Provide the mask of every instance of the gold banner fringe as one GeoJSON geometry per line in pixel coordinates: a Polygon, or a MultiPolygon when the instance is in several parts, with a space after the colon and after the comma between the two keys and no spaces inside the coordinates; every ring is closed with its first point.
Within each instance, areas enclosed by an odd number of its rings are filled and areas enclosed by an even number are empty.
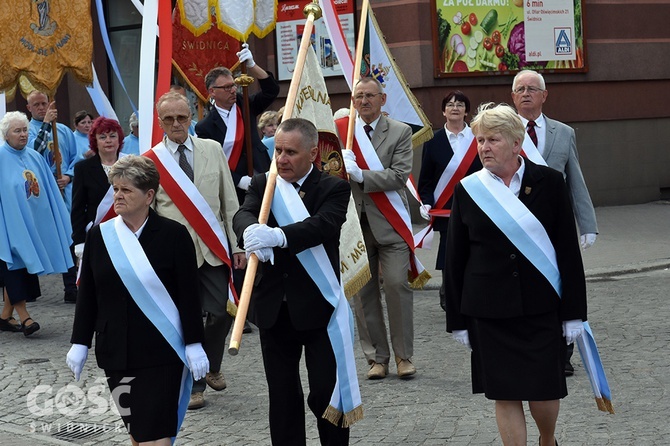
{"type": "Polygon", "coordinates": [[[342,412],[335,408],[331,405],[329,405],[322,416],[325,419],[333,424],[333,425],[338,426],[341,419],[342,419],[342,426],[340,427],[346,428],[350,427],[355,423],[363,418],[363,409],[362,404],[358,406],[351,411],[343,415],[342,412]]]}
{"type": "Polygon", "coordinates": [[[421,273],[413,280],[409,276],[408,272],[408,280],[410,288],[415,289],[422,289],[430,279],[432,277],[428,271],[425,270],[421,273]]]}
{"type": "Polygon", "coordinates": [[[227,307],[226,309],[228,313],[229,314],[234,317],[236,316],[237,310],[237,306],[229,300],[227,300],[227,307]]]}
{"type": "Polygon", "coordinates": [[[361,290],[364,285],[371,279],[371,274],[370,270],[369,265],[366,264],[361,270],[357,272],[355,276],[346,283],[344,287],[345,296],[350,299],[357,293],[361,290]]]}
{"type": "Polygon", "coordinates": [[[597,406],[600,411],[607,412],[611,414],[614,414],[615,412],[613,408],[612,402],[606,398],[602,397],[604,398],[595,398],[597,406]]]}

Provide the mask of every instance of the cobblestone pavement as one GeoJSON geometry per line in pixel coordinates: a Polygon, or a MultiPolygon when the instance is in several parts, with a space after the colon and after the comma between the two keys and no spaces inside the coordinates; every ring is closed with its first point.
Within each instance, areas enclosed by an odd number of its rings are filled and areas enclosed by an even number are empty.
{"type": "MultiPolygon", "coordinates": [[[[588,275],[589,319],[598,343],[613,392],[614,416],[598,411],[579,358],[575,358],[576,375],[568,379],[569,396],[562,401],[557,436],[560,445],[666,445],[670,443],[669,404],[670,358],[668,354],[670,309],[667,297],[670,286],[668,225],[670,206],[648,205],[597,209],[601,234],[595,246],[584,255],[588,275]],[[624,216],[636,214],[641,223],[633,230],[624,216]]],[[[129,444],[129,439],[109,404],[110,396],[91,350],[81,381],[76,384],[65,363],[74,306],[63,303],[60,276],[41,278],[43,296],[28,308],[43,329],[28,339],[17,333],[0,332],[0,446],[97,444],[129,444]]],[[[376,382],[364,380],[367,367],[357,342],[355,346],[365,417],[351,429],[351,445],[483,445],[500,444],[491,402],[480,395],[471,395],[469,354],[447,334],[434,283],[429,289],[415,293],[415,363],[419,372],[413,380],[400,381],[392,365],[390,377],[376,382]]],[[[207,407],[188,413],[176,444],[187,445],[270,445],[267,415],[267,390],[263,371],[257,330],[243,338],[239,356],[225,356],[223,368],[229,387],[222,392],[206,391],[207,407]]],[[[313,415],[307,414],[308,445],[319,444],[313,415]]],[[[534,444],[538,433],[529,420],[529,444],[534,444]]]]}

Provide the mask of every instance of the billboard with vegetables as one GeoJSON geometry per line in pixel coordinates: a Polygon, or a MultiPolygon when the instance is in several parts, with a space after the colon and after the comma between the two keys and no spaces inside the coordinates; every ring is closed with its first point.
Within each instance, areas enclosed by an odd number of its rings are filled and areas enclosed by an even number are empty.
{"type": "Polygon", "coordinates": [[[468,74],[478,75],[517,71],[526,67],[540,70],[585,71],[582,13],[582,0],[435,0],[433,28],[435,78],[468,74]]]}

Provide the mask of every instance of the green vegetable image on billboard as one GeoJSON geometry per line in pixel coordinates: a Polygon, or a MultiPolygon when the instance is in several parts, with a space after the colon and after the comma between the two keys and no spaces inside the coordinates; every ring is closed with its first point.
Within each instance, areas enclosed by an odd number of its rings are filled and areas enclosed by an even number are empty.
{"type": "Polygon", "coordinates": [[[435,8],[433,12],[433,33],[435,77],[496,74],[515,72],[524,68],[555,71],[586,72],[582,16],[582,0],[435,0],[435,8]]]}

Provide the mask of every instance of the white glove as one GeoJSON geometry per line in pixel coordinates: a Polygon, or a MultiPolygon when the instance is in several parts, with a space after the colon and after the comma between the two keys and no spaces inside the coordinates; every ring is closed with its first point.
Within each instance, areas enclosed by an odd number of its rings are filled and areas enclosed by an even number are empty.
{"type": "Polygon", "coordinates": [[[282,247],[280,248],[286,247],[286,239],[283,231],[279,228],[272,228],[264,224],[259,224],[257,225],[252,225],[245,230],[243,235],[244,239],[244,246],[246,251],[255,251],[263,248],[282,247]]]}
{"type": "Polygon", "coordinates": [[[79,243],[81,244],[76,244],[74,247],[74,252],[76,257],[80,260],[82,259],[84,248],[84,243],[79,243]]]}
{"type": "Polygon", "coordinates": [[[78,344],[73,344],[67,354],[66,358],[66,362],[69,367],[74,374],[75,378],[75,381],[79,381],[82,370],[85,363],[87,359],[88,353],[88,348],[86,345],[78,344]]]}
{"type": "Polygon", "coordinates": [[[245,42],[242,46],[242,50],[236,53],[240,63],[242,63],[246,62],[246,64],[247,68],[251,68],[255,66],[256,65],[253,59],[252,53],[251,52],[248,48],[248,44],[245,42]]]}
{"type": "Polygon", "coordinates": [[[244,176],[242,177],[241,177],[237,185],[237,187],[246,191],[249,187],[251,181],[251,177],[249,176],[244,176]]]}
{"type": "Polygon", "coordinates": [[[471,345],[469,339],[469,335],[467,330],[454,330],[452,333],[452,338],[470,350],[472,350],[471,345]]]}
{"type": "Polygon", "coordinates": [[[577,320],[563,321],[563,335],[566,340],[566,344],[569,345],[575,342],[583,333],[584,329],[582,320],[577,320]]]}
{"type": "Polygon", "coordinates": [[[190,369],[193,375],[193,379],[196,381],[204,378],[209,369],[209,361],[201,343],[194,343],[185,346],[185,353],[189,369],[190,369]]]}
{"type": "Polygon", "coordinates": [[[359,183],[363,183],[363,175],[362,171],[356,162],[356,156],[352,150],[345,149],[341,151],[345,163],[345,167],[348,174],[352,180],[359,183]]]}
{"type": "Polygon", "coordinates": [[[429,212],[433,206],[424,204],[425,205],[420,206],[419,208],[420,216],[424,219],[428,221],[430,221],[431,217],[429,214],[429,212]]]}
{"type": "Polygon", "coordinates": [[[588,233],[581,235],[580,238],[581,247],[585,250],[592,246],[595,242],[596,240],[597,234],[593,233],[588,233]]]}
{"type": "Polygon", "coordinates": [[[251,254],[255,254],[260,262],[265,262],[270,261],[271,264],[274,265],[274,253],[273,248],[263,248],[256,250],[251,251],[249,250],[246,251],[246,255],[247,259],[250,258],[251,254]]]}

